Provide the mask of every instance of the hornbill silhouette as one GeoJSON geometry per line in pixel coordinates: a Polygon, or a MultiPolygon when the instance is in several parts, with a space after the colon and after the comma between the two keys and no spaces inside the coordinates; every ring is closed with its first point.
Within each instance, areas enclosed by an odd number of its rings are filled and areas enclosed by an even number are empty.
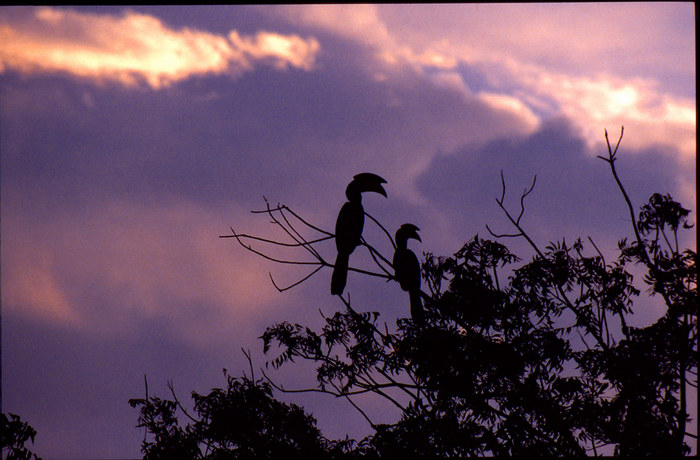
{"type": "Polygon", "coordinates": [[[361,193],[372,191],[387,197],[387,193],[381,184],[387,182],[382,177],[371,173],[361,173],[356,175],[346,188],[346,195],[348,200],[342,207],[338,215],[335,230],[335,239],[338,252],[331,280],[331,295],[342,295],[346,283],[349,260],[349,256],[360,243],[364,222],[364,211],[361,201],[361,193]]]}
{"type": "Polygon", "coordinates": [[[405,223],[397,230],[395,237],[397,247],[393,259],[393,265],[396,279],[399,283],[402,289],[409,292],[411,317],[417,324],[423,324],[424,316],[420,287],[421,283],[421,276],[420,265],[417,257],[407,246],[407,239],[412,238],[422,241],[418,234],[419,228],[413,224],[405,223]]]}

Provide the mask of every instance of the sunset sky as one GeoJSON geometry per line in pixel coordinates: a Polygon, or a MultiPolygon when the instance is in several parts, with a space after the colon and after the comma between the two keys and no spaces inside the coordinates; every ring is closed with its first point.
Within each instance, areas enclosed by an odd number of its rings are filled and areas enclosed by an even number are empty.
{"type": "MultiPolygon", "coordinates": [[[[388,199],[372,193],[364,199],[365,209],[393,231],[406,221],[418,225],[423,243],[410,242],[414,252],[449,256],[475,235],[489,237],[485,225],[504,234],[513,232],[494,199],[501,194],[500,170],[508,185],[507,204],[517,210],[519,195],[537,173],[537,185],[528,199],[523,224],[538,243],[589,236],[613,258],[617,241],[632,234],[626,207],[600,154],[606,153],[604,129],[614,142],[625,125],[617,167],[637,209],[654,192],[669,193],[696,214],[696,96],[694,3],[639,3],[410,5],[0,7],[0,110],[2,341],[2,411],[17,413],[39,431],[33,450],[45,458],[139,458],[143,431],[135,428],[138,414],[126,401],[143,396],[146,373],[150,395],[169,396],[166,384],[171,379],[181,399],[225,385],[222,368],[237,376],[249,368],[241,349],[251,350],[256,367],[265,365],[260,336],[266,327],[285,320],[320,327],[323,318],[344,307],[329,291],[330,269],[322,270],[297,288],[279,293],[270,282],[269,273],[281,284],[291,284],[308,273],[304,268],[272,265],[221,236],[236,231],[281,239],[266,217],[248,212],[280,201],[319,227],[332,231],[347,183],[359,172],[373,172],[387,179],[388,199]]],[[[389,326],[408,313],[407,296],[397,286],[351,273],[346,290],[359,311],[379,311],[389,326]]],[[[365,436],[370,428],[347,402],[326,396],[280,396],[313,412],[326,437],[365,436]]],[[[315,384],[310,367],[301,365],[271,373],[278,382],[293,389],[315,384]]],[[[643,299],[632,324],[649,324],[663,312],[656,302],[643,299]]],[[[367,408],[379,421],[393,422],[397,415],[364,399],[367,408]]],[[[386,239],[368,223],[367,238],[386,251],[386,239]]],[[[524,244],[506,240],[525,261],[533,255],[524,244]]],[[[330,240],[318,246],[333,261],[335,248],[330,240]]],[[[350,263],[369,267],[369,258],[359,252],[350,263]]],[[[695,249],[695,228],[680,241],[695,249]]]]}

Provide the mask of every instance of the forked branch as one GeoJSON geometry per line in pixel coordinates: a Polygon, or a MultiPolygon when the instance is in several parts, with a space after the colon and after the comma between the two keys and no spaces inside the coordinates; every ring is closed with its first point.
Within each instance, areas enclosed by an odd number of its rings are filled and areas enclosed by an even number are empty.
{"type": "MultiPolygon", "coordinates": [[[[518,232],[513,234],[495,234],[487,225],[487,229],[491,235],[497,238],[502,237],[523,237],[535,251],[541,259],[547,259],[545,255],[522,227],[520,221],[524,213],[524,202],[526,197],[533,191],[536,181],[536,175],[533,179],[533,182],[529,188],[524,190],[520,198],[520,211],[516,219],[508,210],[504,204],[506,188],[502,170],[501,172],[502,192],[501,197],[495,200],[508,219],[518,232]]],[[[585,313],[581,311],[570,300],[562,286],[557,286],[558,299],[581,320],[585,325],[585,313]]],[[[603,337],[601,333],[601,329],[591,325],[585,329],[589,333],[595,338],[597,343],[604,349],[608,349],[609,345],[603,337]]]]}
{"type": "MultiPolygon", "coordinates": [[[[220,235],[220,238],[235,238],[240,246],[262,258],[277,263],[287,265],[307,265],[315,267],[311,272],[287,286],[282,287],[276,283],[271,273],[269,275],[273,285],[280,293],[303,283],[325,267],[333,268],[334,264],[327,261],[320,253],[319,244],[335,238],[333,233],[310,223],[287,206],[279,204],[275,207],[271,207],[267,199],[263,197],[266,204],[266,209],[250,211],[254,214],[265,214],[271,219],[271,223],[282,231],[290,241],[286,241],[261,237],[244,233],[237,233],[232,226],[230,235],[220,235]],[[302,258],[287,259],[274,255],[268,251],[253,247],[252,242],[256,242],[265,245],[291,249],[298,248],[303,248],[306,253],[311,256],[311,260],[302,258]],[[313,238],[308,238],[303,235],[310,232],[321,233],[313,238]]],[[[388,281],[393,279],[393,274],[386,266],[393,268],[391,262],[371,245],[362,238],[361,245],[367,248],[373,260],[380,272],[348,266],[348,270],[371,276],[384,278],[388,281]]],[[[395,249],[395,244],[388,231],[370,214],[365,213],[387,236],[395,249]]]]}
{"type": "Polygon", "coordinates": [[[512,234],[496,234],[486,225],[487,229],[491,235],[497,238],[508,237],[521,237],[525,238],[534,250],[542,257],[545,257],[532,239],[526,233],[521,226],[520,221],[524,213],[525,208],[524,205],[525,199],[534,189],[536,182],[536,174],[533,178],[533,181],[530,187],[524,190],[520,198],[520,211],[516,219],[514,218],[507,209],[504,204],[506,189],[505,181],[502,169],[501,172],[502,193],[500,198],[496,198],[496,202],[505,214],[508,219],[518,231],[518,233],[512,234]]]}

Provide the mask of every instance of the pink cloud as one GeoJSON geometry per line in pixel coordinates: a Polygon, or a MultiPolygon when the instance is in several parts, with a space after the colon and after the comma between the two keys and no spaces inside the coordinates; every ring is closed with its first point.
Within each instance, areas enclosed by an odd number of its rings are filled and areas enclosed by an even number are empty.
{"type": "Polygon", "coordinates": [[[3,305],[7,312],[64,327],[110,335],[128,334],[142,322],[153,318],[170,328],[172,333],[196,345],[204,346],[224,339],[232,333],[245,334],[246,323],[274,306],[278,293],[271,284],[266,269],[259,259],[236,246],[233,240],[220,239],[217,235],[228,233],[228,219],[217,212],[189,203],[166,202],[158,206],[113,200],[101,208],[64,217],[56,215],[39,223],[18,209],[3,209],[2,295],[3,305]]]}
{"type": "Polygon", "coordinates": [[[64,9],[41,7],[32,10],[32,15],[20,15],[12,20],[0,18],[0,70],[13,69],[24,73],[45,72],[63,72],[100,81],[116,81],[129,87],[144,81],[153,88],[158,89],[191,76],[207,74],[225,74],[234,75],[252,68],[259,61],[270,61],[277,67],[295,67],[306,70],[311,69],[320,46],[314,38],[305,39],[295,35],[284,35],[262,31],[251,37],[242,37],[234,30],[227,37],[187,28],[176,30],[170,29],[155,17],[131,12],[118,16],[85,13],[64,9]]]}

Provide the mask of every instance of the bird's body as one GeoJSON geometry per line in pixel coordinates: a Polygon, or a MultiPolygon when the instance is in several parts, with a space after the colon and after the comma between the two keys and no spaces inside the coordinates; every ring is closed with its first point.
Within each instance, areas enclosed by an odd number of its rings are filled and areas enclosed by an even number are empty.
{"type": "Polygon", "coordinates": [[[360,201],[352,202],[348,201],[342,207],[337,219],[335,228],[337,256],[332,276],[331,285],[331,295],[341,295],[344,289],[346,282],[349,263],[349,256],[360,243],[364,222],[364,210],[360,201]]]}
{"type": "Polygon", "coordinates": [[[397,247],[392,261],[396,279],[399,283],[401,289],[409,293],[411,317],[417,324],[423,324],[424,317],[420,286],[421,286],[421,277],[420,264],[417,257],[407,246],[407,239],[412,238],[422,241],[417,233],[418,229],[415,225],[409,224],[404,224],[397,231],[395,236],[397,247]]]}
{"type": "Polygon", "coordinates": [[[338,253],[334,267],[331,282],[331,295],[342,295],[346,282],[350,255],[361,242],[362,232],[364,224],[364,209],[362,205],[361,193],[368,191],[378,192],[386,197],[386,192],[381,184],[386,182],[382,177],[370,173],[362,173],[355,176],[346,189],[347,202],[342,206],[336,222],[335,233],[336,248],[338,253]]]}
{"type": "Polygon", "coordinates": [[[417,256],[409,248],[397,248],[393,258],[393,263],[395,270],[395,276],[403,290],[408,291],[416,287],[420,288],[420,284],[421,280],[420,275],[420,265],[417,256]]]}
{"type": "Polygon", "coordinates": [[[355,248],[360,244],[364,222],[364,209],[360,201],[348,201],[342,207],[340,211],[336,222],[335,233],[336,237],[335,240],[337,249],[339,253],[347,253],[348,255],[353,252],[355,248]]]}

